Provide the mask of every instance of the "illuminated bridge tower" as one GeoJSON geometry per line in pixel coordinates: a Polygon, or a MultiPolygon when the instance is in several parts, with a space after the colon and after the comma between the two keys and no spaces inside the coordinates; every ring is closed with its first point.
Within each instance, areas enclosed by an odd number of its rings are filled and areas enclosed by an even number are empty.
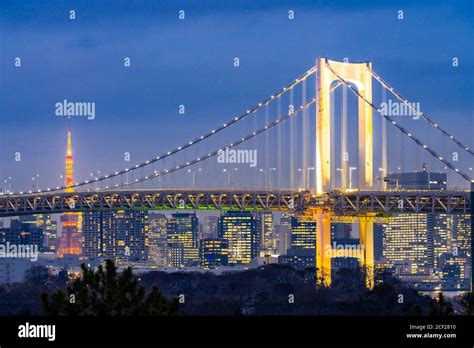
{"type": "MultiPolygon", "coordinates": [[[[325,58],[318,58],[316,62],[317,70],[316,81],[317,85],[316,96],[317,100],[316,117],[316,193],[321,194],[334,190],[336,164],[331,156],[335,145],[335,139],[331,137],[332,132],[331,127],[331,84],[342,79],[354,85],[359,93],[370,102],[372,102],[372,77],[370,73],[371,63],[353,63],[332,61],[325,58]]],[[[372,122],[372,109],[363,99],[359,97],[358,107],[358,189],[364,190],[371,189],[373,184],[373,145],[372,122]]],[[[330,223],[332,213],[328,209],[318,208],[310,214],[317,222],[316,260],[318,271],[318,279],[323,279],[326,284],[331,284],[331,260],[332,256],[330,223]]],[[[359,257],[360,265],[368,270],[368,286],[372,286],[373,274],[369,274],[373,269],[374,258],[373,251],[373,221],[366,216],[360,220],[360,246],[363,251],[359,257]]],[[[347,165],[342,165],[342,177],[346,178],[347,165]]],[[[342,139],[343,144],[346,139],[342,139]]]]}
{"type": "MultiPolygon", "coordinates": [[[[81,254],[81,237],[80,233],[81,217],[80,213],[65,213],[61,216],[62,230],[58,252],[62,257],[66,254],[72,254],[76,255],[81,254]]],[[[73,192],[73,187],[74,182],[73,175],[73,162],[71,138],[71,131],[69,126],[68,130],[66,164],[66,171],[65,180],[66,192],[73,192]]]]}

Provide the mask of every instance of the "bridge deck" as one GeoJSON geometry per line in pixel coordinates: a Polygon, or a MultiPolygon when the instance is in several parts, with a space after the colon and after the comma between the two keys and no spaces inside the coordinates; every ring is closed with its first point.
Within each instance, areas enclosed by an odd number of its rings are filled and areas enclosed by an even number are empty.
{"type": "Polygon", "coordinates": [[[34,214],[45,214],[109,210],[239,210],[262,211],[290,211],[301,212],[309,208],[319,207],[329,209],[337,215],[347,215],[351,216],[372,213],[383,215],[406,213],[449,213],[468,214],[471,210],[470,191],[415,191],[405,190],[383,191],[334,191],[318,196],[308,191],[294,190],[217,189],[143,189],[141,190],[59,192],[51,193],[46,192],[17,195],[0,195],[0,217],[34,214]]]}

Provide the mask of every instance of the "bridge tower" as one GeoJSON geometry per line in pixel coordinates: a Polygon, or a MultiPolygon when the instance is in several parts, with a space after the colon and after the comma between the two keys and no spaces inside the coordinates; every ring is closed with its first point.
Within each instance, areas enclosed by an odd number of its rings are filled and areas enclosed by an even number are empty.
{"type": "MultiPolygon", "coordinates": [[[[316,62],[317,71],[316,82],[317,86],[316,91],[317,106],[316,111],[316,194],[322,194],[335,189],[334,169],[336,165],[331,155],[335,145],[335,140],[330,134],[335,134],[331,129],[331,84],[342,79],[353,84],[361,95],[372,103],[372,88],[371,63],[354,63],[333,61],[325,58],[318,58],[316,62]]],[[[372,109],[362,98],[358,99],[358,190],[371,189],[373,185],[373,144],[372,109]]],[[[331,259],[334,254],[331,248],[331,233],[330,224],[332,212],[322,208],[318,208],[310,214],[317,222],[316,260],[318,271],[318,279],[322,279],[327,286],[331,283],[331,259]]],[[[365,251],[359,258],[360,266],[373,271],[373,220],[362,217],[359,221],[360,229],[360,245],[365,251]]],[[[348,165],[342,165],[342,177],[346,178],[348,165]]],[[[373,284],[373,274],[367,277],[367,284],[370,288],[373,284]]]]}
{"type": "MultiPolygon", "coordinates": [[[[331,191],[335,187],[331,187],[331,167],[335,165],[332,161],[331,154],[331,150],[335,145],[335,139],[331,139],[331,83],[340,79],[336,74],[346,81],[354,84],[361,95],[371,102],[372,100],[372,76],[370,73],[371,63],[351,63],[332,61],[325,58],[318,58],[316,62],[317,68],[317,86],[316,97],[317,101],[316,116],[316,193],[320,194],[331,191]],[[336,73],[334,74],[331,69],[336,73]]],[[[358,106],[358,173],[358,190],[371,189],[373,184],[373,143],[372,120],[372,107],[359,97],[358,106]]],[[[346,172],[341,174],[345,176],[346,172]]]]}

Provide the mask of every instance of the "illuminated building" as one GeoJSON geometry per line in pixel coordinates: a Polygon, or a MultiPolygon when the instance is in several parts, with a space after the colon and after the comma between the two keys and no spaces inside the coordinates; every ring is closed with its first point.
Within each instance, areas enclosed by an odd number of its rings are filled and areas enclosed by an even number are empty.
{"type": "Polygon", "coordinates": [[[167,241],[166,237],[167,231],[167,218],[165,215],[156,213],[150,213],[149,217],[148,240],[148,258],[151,263],[155,266],[167,266],[167,241]]]}
{"type": "Polygon", "coordinates": [[[51,220],[51,215],[41,215],[42,219],[42,225],[44,238],[43,251],[46,252],[55,252],[57,243],[57,222],[51,220]]]}
{"type": "Polygon", "coordinates": [[[257,215],[256,222],[257,246],[260,256],[270,255],[275,253],[275,247],[273,237],[273,214],[270,212],[258,212],[257,215]]]}
{"type": "MultiPolygon", "coordinates": [[[[62,228],[61,235],[59,242],[58,252],[61,257],[67,254],[78,255],[82,252],[81,225],[82,217],[81,213],[64,213],[61,217],[62,228]]],[[[69,127],[68,130],[66,164],[66,173],[65,180],[66,192],[73,192],[74,179],[73,178],[73,162],[71,138],[71,131],[69,127]]]]}
{"type": "Polygon", "coordinates": [[[427,214],[402,214],[393,216],[390,222],[385,227],[383,239],[383,256],[389,264],[394,266],[399,269],[399,274],[422,275],[429,275],[434,266],[433,249],[433,238],[432,229],[428,227],[428,218],[427,214]]]}
{"type": "Polygon", "coordinates": [[[206,222],[205,231],[203,235],[203,239],[213,239],[217,238],[218,234],[219,217],[217,216],[211,215],[213,216],[208,216],[206,222]]]}
{"type": "Polygon", "coordinates": [[[303,270],[308,268],[312,268],[316,267],[316,259],[315,250],[305,249],[293,249],[289,248],[286,255],[282,255],[278,256],[278,264],[289,265],[294,268],[298,270],[303,270]]]}
{"type": "Polygon", "coordinates": [[[155,240],[165,240],[167,235],[167,218],[164,214],[156,213],[150,213],[149,216],[149,228],[148,232],[149,244],[152,239],[155,240]]]}
{"type": "Polygon", "coordinates": [[[417,283],[426,288],[440,286],[445,289],[454,289],[467,287],[470,275],[470,215],[436,214],[429,214],[403,214],[392,217],[391,222],[384,227],[383,248],[383,255],[389,265],[395,268],[395,273],[403,280],[417,283]]]}
{"type": "Polygon", "coordinates": [[[198,219],[195,214],[185,213],[174,213],[167,221],[167,244],[181,244],[183,247],[183,262],[185,266],[193,266],[199,264],[199,255],[198,232],[198,219]]]}
{"type": "Polygon", "coordinates": [[[470,225],[470,215],[455,215],[441,214],[436,220],[435,231],[435,252],[436,270],[443,281],[443,288],[468,289],[469,285],[471,266],[471,248],[470,244],[471,240],[470,234],[471,230],[470,225]]]}
{"type": "MultiPolygon", "coordinates": [[[[427,214],[403,214],[393,217],[389,225],[384,225],[383,242],[383,255],[388,265],[395,268],[395,273],[404,280],[414,282],[427,289],[436,287],[457,289],[467,287],[470,278],[471,262],[471,227],[470,215],[437,213],[427,214]]],[[[425,164],[422,172],[390,174],[387,178],[389,189],[394,187],[424,190],[432,189],[443,190],[447,189],[446,173],[429,173],[425,164]]]]}
{"type": "Polygon", "coordinates": [[[256,225],[256,220],[254,214],[247,212],[228,212],[220,217],[219,224],[219,237],[228,241],[228,261],[229,265],[248,264],[251,260],[257,256],[256,225]]]}
{"type": "MultiPolygon", "coordinates": [[[[149,259],[153,265],[153,266],[164,267],[168,266],[169,265],[168,254],[169,256],[168,245],[167,243],[160,243],[153,249],[153,253],[151,259],[149,256],[149,259]]],[[[149,247],[149,251],[150,253],[150,249],[149,247]]]]}
{"type": "Polygon", "coordinates": [[[290,247],[290,240],[291,222],[291,218],[294,214],[283,212],[280,216],[280,224],[275,226],[275,230],[277,237],[277,248],[279,255],[285,255],[290,247]]]}
{"type": "Polygon", "coordinates": [[[289,227],[278,224],[276,225],[275,226],[275,233],[277,245],[276,249],[276,253],[279,255],[285,255],[287,252],[289,244],[289,227]]]}
{"type": "Polygon", "coordinates": [[[434,268],[439,271],[439,265],[440,257],[447,254],[451,254],[453,251],[453,230],[454,216],[447,214],[428,214],[428,228],[433,229],[433,249],[434,255],[433,260],[434,268]]]}
{"type": "Polygon", "coordinates": [[[83,212],[83,227],[82,231],[83,239],[83,244],[82,253],[84,257],[91,258],[99,257],[103,256],[103,238],[102,219],[103,213],[97,212],[91,211],[93,212],[83,212]]]}
{"type": "Polygon", "coordinates": [[[290,248],[295,249],[308,249],[316,252],[316,222],[300,221],[295,217],[291,217],[291,222],[290,248]]]}
{"type": "Polygon", "coordinates": [[[116,259],[118,258],[130,261],[145,261],[148,257],[147,243],[148,223],[148,211],[130,211],[120,210],[118,211],[88,212],[84,214],[83,218],[84,250],[84,255],[91,258],[96,257],[100,257],[116,259]]]}
{"type": "Polygon", "coordinates": [[[290,245],[287,251],[286,255],[279,256],[278,263],[291,265],[294,269],[303,269],[312,267],[316,267],[316,222],[302,221],[293,216],[290,219],[291,226],[290,239],[290,245]]]}
{"type": "Polygon", "coordinates": [[[183,267],[184,265],[184,247],[182,243],[169,243],[167,246],[167,255],[168,265],[172,267],[183,267]]]}
{"type": "Polygon", "coordinates": [[[227,240],[221,239],[210,239],[206,240],[201,240],[201,266],[205,268],[214,268],[220,266],[228,266],[228,244],[227,240]]]}
{"type": "Polygon", "coordinates": [[[36,245],[40,253],[43,249],[43,228],[37,228],[35,224],[27,223],[23,223],[18,220],[12,220],[9,228],[4,228],[0,229],[0,244],[5,244],[7,243],[11,245],[36,245]]]}
{"type": "Polygon", "coordinates": [[[472,258],[471,249],[471,214],[466,214],[464,215],[454,215],[454,222],[453,224],[454,228],[453,249],[457,251],[458,254],[467,258],[472,258]]]}
{"type": "Polygon", "coordinates": [[[47,214],[36,214],[32,215],[25,215],[19,217],[19,221],[26,224],[30,224],[37,228],[41,228],[43,231],[43,252],[55,252],[57,243],[57,222],[52,220],[51,215],[47,214]]]}

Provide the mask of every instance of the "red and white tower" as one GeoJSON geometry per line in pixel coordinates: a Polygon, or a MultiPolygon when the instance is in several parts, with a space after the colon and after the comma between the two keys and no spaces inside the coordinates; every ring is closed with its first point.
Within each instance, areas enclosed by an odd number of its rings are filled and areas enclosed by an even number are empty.
{"type": "MultiPolygon", "coordinates": [[[[82,242],[80,230],[81,230],[81,213],[64,213],[61,217],[62,229],[58,251],[59,255],[63,256],[67,254],[77,255],[82,253],[82,242]]],[[[73,186],[74,181],[73,176],[73,158],[72,154],[71,131],[70,127],[68,127],[67,149],[66,160],[66,165],[65,167],[66,171],[65,180],[66,192],[74,192],[73,186]]]]}

